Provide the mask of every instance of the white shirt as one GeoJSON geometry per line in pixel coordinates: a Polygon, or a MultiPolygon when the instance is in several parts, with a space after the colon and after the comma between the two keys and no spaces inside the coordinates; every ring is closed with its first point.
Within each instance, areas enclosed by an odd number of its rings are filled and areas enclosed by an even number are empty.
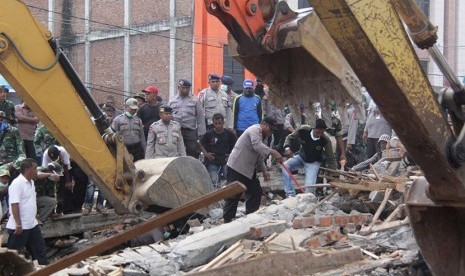
{"type": "MultiPolygon", "coordinates": [[[[70,156],[69,154],[64,147],[60,146],[54,146],[57,147],[59,149],[60,153],[60,158],[61,164],[66,165],[67,165],[69,171],[71,169],[70,160],[70,156]]],[[[48,150],[47,148],[43,154],[42,167],[45,168],[46,168],[49,163],[53,161],[49,156],[48,154],[48,150]]]]}
{"type": "Polygon", "coordinates": [[[21,174],[13,180],[8,190],[10,207],[9,211],[10,217],[8,220],[6,227],[8,229],[16,229],[16,221],[13,216],[13,212],[11,206],[12,204],[17,203],[19,204],[20,217],[22,229],[26,230],[34,228],[38,223],[36,217],[37,213],[36,196],[35,188],[33,180],[29,181],[21,174]]]}

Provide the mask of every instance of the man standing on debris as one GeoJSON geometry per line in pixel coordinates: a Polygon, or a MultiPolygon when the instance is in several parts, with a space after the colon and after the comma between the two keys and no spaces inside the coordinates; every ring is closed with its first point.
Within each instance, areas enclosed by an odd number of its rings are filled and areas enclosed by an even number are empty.
{"type": "Polygon", "coordinates": [[[232,129],[232,115],[228,106],[228,95],[224,92],[219,89],[220,85],[220,77],[216,74],[209,74],[208,78],[210,87],[203,90],[199,93],[199,102],[203,109],[204,109],[206,125],[207,130],[213,129],[213,114],[220,113],[224,116],[226,128],[232,129]]]}
{"type": "Polygon", "coordinates": [[[210,130],[201,138],[200,143],[201,149],[205,156],[205,163],[214,187],[219,187],[219,176],[222,174],[225,178],[227,175],[227,168],[226,164],[230,154],[235,145],[237,138],[230,130],[224,128],[224,118],[222,114],[218,113],[213,116],[213,121],[214,129],[210,130]]]}
{"type": "Polygon", "coordinates": [[[171,157],[186,156],[186,153],[181,130],[180,124],[172,120],[172,108],[168,105],[164,105],[160,107],[160,115],[161,119],[150,126],[147,142],[147,146],[145,156],[146,159],[150,159],[164,157],[171,157]]]}
{"type": "MultiPolygon", "coordinates": [[[[261,198],[262,190],[256,173],[262,171],[265,180],[269,180],[269,176],[266,170],[264,161],[269,154],[279,162],[283,159],[279,152],[270,148],[263,143],[264,139],[272,134],[272,131],[276,129],[276,120],[271,117],[265,117],[261,123],[249,127],[241,136],[236,143],[228,159],[227,166],[228,166],[227,181],[229,183],[236,181],[243,183],[247,188],[245,193],[246,197],[246,214],[252,213],[259,209],[261,198]]],[[[230,223],[235,216],[240,196],[239,194],[226,200],[223,210],[223,218],[225,223],[230,223]]]]}
{"type": "Polygon", "coordinates": [[[62,212],[65,214],[73,213],[73,186],[71,172],[71,167],[70,156],[66,149],[60,146],[55,145],[50,147],[44,152],[42,160],[42,167],[46,167],[50,163],[54,161],[59,163],[63,169],[64,176],[61,178],[59,183],[57,187],[57,209],[56,211],[58,214],[62,212]]]}
{"type": "Polygon", "coordinates": [[[36,218],[37,212],[36,196],[34,182],[37,177],[37,163],[34,159],[26,158],[21,164],[21,173],[11,184],[9,188],[9,193],[10,215],[6,226],[9,236],[7,245],[9,249],[15,249],[21,252],[27,249],[31,255],[33,260],[37,260],[40,265],[47,265],[48,263],[45,252],[46,250],[44,240],[36,218]]]}
{"type": "Polygon", "coordinates": [[[38,176],[35,182],[35,188],[37,200],[37,217],[41,223],[46,221],[54,212],[57,202],[56,197],[56,186],[62,175],[62,167],[56,162],[51,162],[45,167],[38,167],[38,176]]]}
{"type": "Polygon", "coordinates": [[[144,133],[144,127],[141,119],[137,117],[136,113],[138,109],[138,103],[136,99],[132,98],[128,98],[125,103],[125,113],[116,117],[113,121],[111,128],[116,132],[120,132],[121,136],[124,137],[124,142],[129,153],[133,155],[133,162],[140,160],[144,158],[146,146],[146,141],[144,133]]]}
{"type": "Polygon", "coordinates": [[[168,105],[172,107],[174,121],[178,122],[181,126],[181,130],[186,150],[187,155],[198,159],[200,152],[198,146],[198,138],[205,134],[205,119],[204,112],[199,102],[197,97],[190,93],[191,84],[188,80],[182,79],[178,83],[178,94],[170,99],[168,105]]]}
{"type": "Polygon", "coordinates": [[[144,132],[146,140],[147,141],[148,134],[150,126],[156,121],[160,120],[160,108],[159,110],[160,105],[157,99],[158,92],[158,88],[154,86],[149,86],[141,91],[145,93],[146,103],[141,106],[137,112],[137,116],[141,119],[144,126],[144,132]]]}
{"type": "Polygon", "coordinates": [[[382,134],[378,140],[378,144],[377,146],[379,149],[372,157],[352,167],[350,170],[351,171],[357,172],[365,170],[370,168],[370,164],[374,164],[380,160],[383,156],[383,152],[386,148],[390,140],[390,136],[386,134],[382,134]]]}
{"type": "MultiPolygon", "coordinates": [[[[303,167],[305,170],[305,185],[307,186],[315,184],[316,182],[320,165],[323,160],[323,155],[325,155],[327,164],[333,169],[336,169],[336,163],[331,142],[328,137],[324,133],[327,128],[326,124],[323,119],[318,119],[317,118],[314,129],[307,125],[302,125],[286,138],[285,145],[285,155],[290,158],[284,164],[291,171],[297,170],[303,167]],[[301,146],[297,154],[294,157],[290,145],[296,143],[294,142],[299,141],[301,146]]],[[[287,197],[294,197],[296,194],[295,190],[291,182],[291,178],[285,169],[282,169],[284,188],[287,197]]],[[[310,192],[311,188],[307,187],[306,191],[310,192]]]]}
{"type": "Polygon", "coordinates": [[[246,79],[243,83],[243,94],[237,96],[234,102],[233,112],[234,124],[233,128],[236,133],[237,137],[240,137],[245,130],[249,127],[255,124],[259,124],[263,118],[262,99],[258,96],[254,94],[254,84],[252,80],[246,79]]]}
{"type": "Polygon", "coordinates": [[[15,115],[18,121],[18,127],[23,143],[25,153],[26,157],[35,159],[37,160],[36,150],[34,145],[34,141],[36,129],[39,122],[39,120],[28,106],[24,103],[15,106],[15,115]]]}

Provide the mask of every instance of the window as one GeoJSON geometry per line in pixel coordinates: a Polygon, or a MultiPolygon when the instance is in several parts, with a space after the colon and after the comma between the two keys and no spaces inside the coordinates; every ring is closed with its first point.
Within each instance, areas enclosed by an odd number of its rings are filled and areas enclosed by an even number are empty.
{"type": "Polygon", "coordinates": [[[298,0],[298,9],[306,8],[310,7],[310,0],[298,0]]]}
{"type": "Polygon", "coordinates": [[[416,3],[428,18],[429,18],[430,14],[430,0],[415,0],[416,3]]]}
{"type": "Polygon", "coordinates": [[[244,67],[230,56],[229,53],[228,45],[224,45],[223,56],[223,75],[227,75],[232,77],[234,81],[233,88],[234,91],[242,91],[242,83],[244,79],[244,67]]]}

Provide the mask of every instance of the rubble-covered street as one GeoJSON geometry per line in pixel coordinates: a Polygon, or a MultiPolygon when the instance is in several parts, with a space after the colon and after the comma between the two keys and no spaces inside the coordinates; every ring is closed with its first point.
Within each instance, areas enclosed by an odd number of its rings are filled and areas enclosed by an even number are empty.
{"type": "MultiPolygon", "coordinates": [[[[364,189],[354,184],[359,190],[329,189],[318,197],[314,193],[299,194],[295,197],[282,199],[277,188],[281,179],[279,172],[275,170],[270,181],[262,183],[269,196],[263,197],[262,208],[256,212],[245,216],[245,208],[241,202],[237,213],[238,219],[228,224],[221,224],[222,210],[218,208],[210,210],[210,217],[201,222],[197,219],[188,220],[189,233],[176,238],[137,247],[130,247],[114,251],[110,254],[89,258],[55,274],[57,275],[181,275],[185,274],[204,275],[311,275],[430,275],[420,255],[406,216],[403,194],[397,191],[408,189],[408,177],[382,177],[378,180],[375,175],[357,175],[362,178],[372,178],[371,182],[367,182],[363,185],[364,189]],[[384,183],[391,183],[394,188],[374,189],[384,183]]],[[[97,231],[95,237],[89,234],[73,246],[90,245],[106,231],[97,231]]],[[[340,178],[341,183],[351,182],[351,177],[340,178]]],[[[417,171],[408,173],[412,175],[421,174],[417,171]]]]}

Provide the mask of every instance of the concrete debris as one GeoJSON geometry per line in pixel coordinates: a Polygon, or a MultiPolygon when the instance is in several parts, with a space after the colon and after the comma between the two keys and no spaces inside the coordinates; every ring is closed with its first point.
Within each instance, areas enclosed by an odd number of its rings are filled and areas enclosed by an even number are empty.
{"type": "Polygon", "coordinates": [[[176,238],[138,247],[124,249],[107,256],[93,257],[70,269],[86,270],[94,275],[93,271],[129,275],[177,275],[181,274],[204,275],[218,275],[249,274],[253,270],[255,275],[388,275],[405,275],[428,270],[420,255],[406,216],[403,195],[397,187],[408,188],[405,184],[408,179],[402,176],[393,177],[389,164],[379,164],[372,175],[344,173],[344,178],[336,177],[338,189],[327,190],[325,194],[317,196],[313,193],[299,194],[295,197],[279,200],[280,196],[273,185],[278,186],[280,175],[276,174],[268,186],[263,207],[253,214],[245,215],[245,209],[241,202],[236,215],[237,219],[227,224],[221,224],[222,209],[213,209],[209,212],[210,217],[204,220],[192,219],[187,222],[190,227],[189,232],[176,238]],[[355,187],[356,193],[348,193],[346,189],[340,189],[348,185],[355,187]],[[390,175],[383,175],[380,166],[384,166],[390,175]]]}

